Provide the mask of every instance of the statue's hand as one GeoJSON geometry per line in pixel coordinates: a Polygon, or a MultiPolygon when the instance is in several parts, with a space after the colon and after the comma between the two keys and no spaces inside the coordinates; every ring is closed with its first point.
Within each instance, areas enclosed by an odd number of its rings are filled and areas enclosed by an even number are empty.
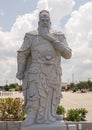
{"type": "Polygon", "coordinates": [[[19,73],[19,71],[16,75],[16,77],[20,80],[22,80],[24,78],[24,74],[23,73],[19,73]]]}
{"type": "Polygon", "coordinates": [[[47,40],[53,43],[54,42],[57,40],[52,36],[49,34],[45,35],[42,36],[42,37],[47,40]]]}

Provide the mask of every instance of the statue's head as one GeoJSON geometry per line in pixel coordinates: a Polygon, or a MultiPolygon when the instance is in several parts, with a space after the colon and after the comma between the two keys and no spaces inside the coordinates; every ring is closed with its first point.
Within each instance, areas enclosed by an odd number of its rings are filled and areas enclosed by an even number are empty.
{"type": "Polygon", "coordinates": [[[46,10],[42,10],[39,14],[39,23],[38,21],[39,26],[44,27],[48,27],[49,29],[51,25],[50,16],[49,12],[46,10]]]}

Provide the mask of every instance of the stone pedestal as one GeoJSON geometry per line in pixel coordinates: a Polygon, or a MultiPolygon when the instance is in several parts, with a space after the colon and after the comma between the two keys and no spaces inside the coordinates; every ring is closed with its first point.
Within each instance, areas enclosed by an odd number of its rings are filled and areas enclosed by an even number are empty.
{"type": "Polygon", "coordinates": [[[63,121],[58,121],[58,122],[51,124],[37,124],[27,127],[21,127],[21,130],[67,130],[67,126],[66,125],[63,121]]]}

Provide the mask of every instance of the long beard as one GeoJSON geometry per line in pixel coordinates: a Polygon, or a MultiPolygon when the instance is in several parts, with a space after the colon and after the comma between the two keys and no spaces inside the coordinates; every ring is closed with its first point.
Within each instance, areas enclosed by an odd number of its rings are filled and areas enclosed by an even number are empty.
{"type": "Polygon", "coordinates": [[[40,27],[39,26],[38,31],[40,35],[45,35],[49,34],[50,28],[46,27],[40,27]]]}

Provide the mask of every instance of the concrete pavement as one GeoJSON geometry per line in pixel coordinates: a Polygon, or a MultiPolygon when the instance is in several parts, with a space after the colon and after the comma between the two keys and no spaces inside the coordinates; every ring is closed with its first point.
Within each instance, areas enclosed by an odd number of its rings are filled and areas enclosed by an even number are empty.
{"type": "Polygon", "coordinates": [[[92,92],[88,92],[84,93],[78,92],[75,93],[71,92],[62,92],[63,96],[63,97],[60,102],[60,106],[61,104],[66,110],[72,108],[86,108],[88,111],[87,115],[86,120],[91,121],[92,121],[92,92]]]}

